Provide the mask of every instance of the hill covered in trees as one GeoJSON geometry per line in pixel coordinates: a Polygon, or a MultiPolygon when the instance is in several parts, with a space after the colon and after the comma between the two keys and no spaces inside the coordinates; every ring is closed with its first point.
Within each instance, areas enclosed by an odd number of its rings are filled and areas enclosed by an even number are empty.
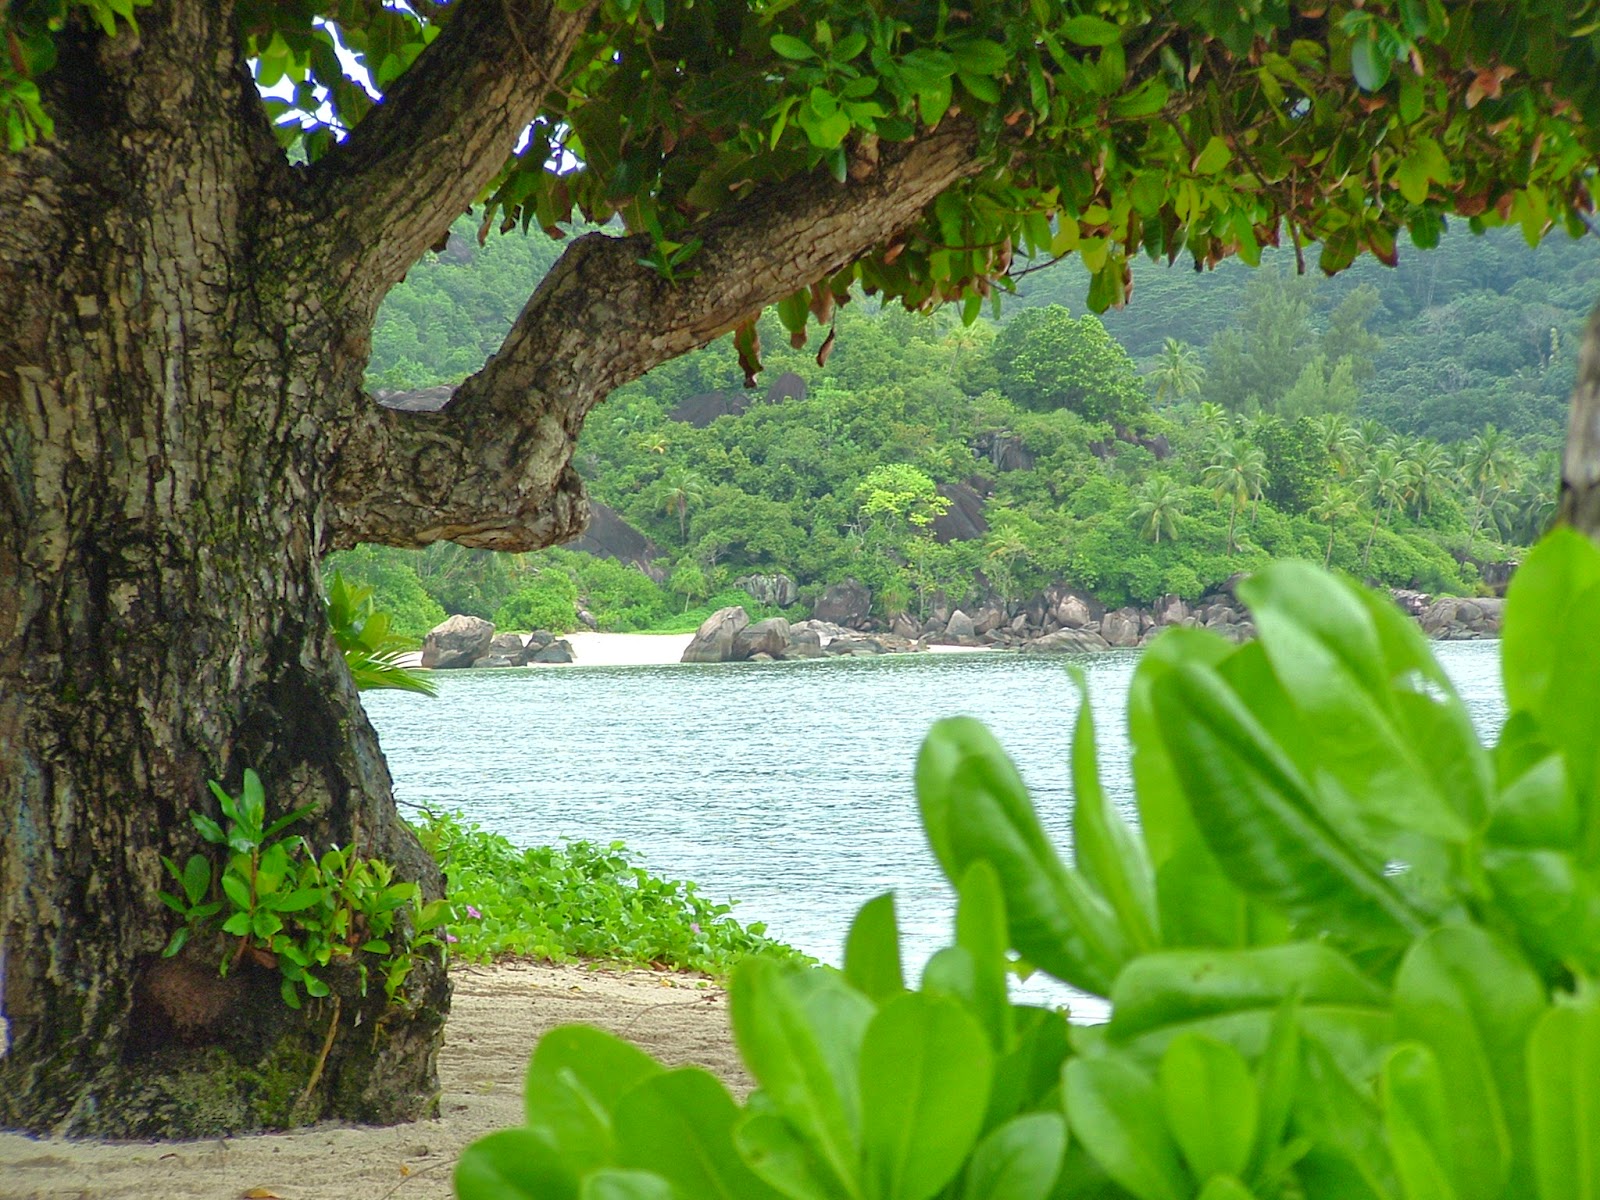
{"type": "MultiPolygon", "coordinates": [[[[1000,316],[965,326],[949,312],[926,318],[860,301],[841,308],[824,366],[816,342],[796,349],[774,313],[759,324],[767,384],[786,376],[776,395],[749,391],[726,341],[666,364],[615,394],[587,420],[577,463],[593,494],[650,537],[659,551],[650,572],[561,550],[510,558],[441,545],[419,554],[363,548],[339,565],[372,583],[414,634],[451,609],[522,624],[585,604],[604,627],[645,628],[691,624],[745,574],[787,572],[808,593],[850,575],[870,585],[882,615],[986,595],[1014,601],[1056,579],[1094,592],[1110,605],[1197,594],[1276,557],[1303,557],[1390,585],[1468,594],[1482,587],[1481,567],[1511,558],[1535,537],[1553,506],[1556,463],[1581,322],[1600,285],[1600,238],[1527,248],[1513,232],[1452,233],[1435,252],[1410,254],[1396,271],[1366,262],[1334,280],[1293,275],[1293,251],[1277,251],[1255,272],[1235,265],[1201,275],[1142,262],[1131,308],[1099,318],[1081,314],[1087,278],[1070,262],[1028,274],[1000,316]]],[[[375,336],[369,380],[379,390],[449,385],[474,369],[513,318],[516,300],[554,258],[554,245],[538,235],[493,239],[480,249],[464,227],[391,294],[375,336]]]]}

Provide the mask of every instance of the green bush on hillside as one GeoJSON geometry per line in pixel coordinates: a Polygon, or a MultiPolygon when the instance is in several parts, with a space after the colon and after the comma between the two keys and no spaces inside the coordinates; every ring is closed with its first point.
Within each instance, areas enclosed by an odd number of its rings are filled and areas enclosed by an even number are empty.
{"type": "Polygon", "coordinates": [[[578,594],[576,582],[564,571],[554,567],[540,572],[508,598],[495,613],[494,623],[498,631],[529,631],[541,630],[557,633],[569,632],[577,627],[576,607],[578,594]]]}

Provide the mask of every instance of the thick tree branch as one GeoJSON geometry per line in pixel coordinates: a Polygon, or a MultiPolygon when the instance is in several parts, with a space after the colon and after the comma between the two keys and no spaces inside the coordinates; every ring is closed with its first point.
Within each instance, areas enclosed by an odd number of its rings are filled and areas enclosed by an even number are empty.
{"type": "Polygon", "coordinates": [[[588,513],[570,459],[586,413],[611,390],[660,363],[706,343],[772,302],[843,267],[909,225],[934,198],[954,183],[983,169],[975,133],[963,122],[955,122],[915,143],[886,151],[870,176],[841,185],[820,174],[758,191],[697,229],[704,246],[687,267],[697,273],[673,285],[637,261],[649,250],[649,239],[587,235],[571,245],[530,300],[495,357],[436,414],[385,410],[364,397],[352,397],[342,418],[341,456],[333,471],[325,529],[330,546],[364,540],[414,546],[441,539],[500,549],[528,551],[580,533],[588,513]]]}
{"type": "Polygon", "coordinates": [[[1558,520],[1571,525],[1591,538],[1600,541],[1600,305],[1596,306],[1587,324],[1581,349],[1578,372],[1570,403],[1568,429],[1564,455],[1558,520]]]}
{"type": "Polygon", "coordinates": [[[349,277],[354,294],[383,295],[474,200],[507,159],[521,133],[530,125],[593,13],[594,0],[568,12],[551,0],[462,0],[449,23],[338,149],[312,167],[311,189],[324,237],[332,228],[338,272],[349,277]]]}

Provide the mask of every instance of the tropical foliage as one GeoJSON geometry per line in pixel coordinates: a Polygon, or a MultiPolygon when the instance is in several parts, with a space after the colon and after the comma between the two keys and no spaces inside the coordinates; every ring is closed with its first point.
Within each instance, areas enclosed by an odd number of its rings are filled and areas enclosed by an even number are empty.
{"type": "Polygon", "coordinates": [[[1600,594],[1600,550],[1568,532],[1542,544],[1514,583],[1506,618],[1505,665],[1510,718],[1489,749],[1416,629],[1386,599],[1299,564],[1278,564],[1244,586],[1262,637],[1239,648],[1199,631],[1171,631],[1144,656],[1128,709],[1139,820],[1133,827],[1101,790],[1092,720],[1084,703],[1073,740],[1073,862],[1059,858],[1014,767],[982,725],[962,717],[937,724],[917,761],[918,798],[929,843],[959,896],[954,937],[907,986],[892,896],[865,905],[846,938],[842,971],[748,960],[734,972],[730,1007],[736,1040],[759,1089],[742,1104],[698,1067],[667,1069],[627,1043],[592,1028],[563,1027],[542,1038],[529,1067],[525,1125],[486,1137],[463,1154],[455,1182],[463,1199],[572,1195],[1017,1200],[1088,1197],[1182,1200],[1571,1199],[1592,1194],[1593,1147],[1600,1145],[1600,940],[1595,829],[1600,828],[1600,665],[1586,626],[1600,594]],[[1110,1002],[1107,1024],[1071,1027],[1062,1012],[1010,1002],[1008,976],[1039,969],[1110,1002]]]}

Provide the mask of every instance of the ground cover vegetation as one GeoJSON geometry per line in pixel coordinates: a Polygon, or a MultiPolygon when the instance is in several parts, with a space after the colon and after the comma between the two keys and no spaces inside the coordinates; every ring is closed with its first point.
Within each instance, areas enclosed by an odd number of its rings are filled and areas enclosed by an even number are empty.
{"type": "MultiPolygon", "coordinates": [[[[770,374],[790,371],[806,382],[806,397],[767,404],[757,390],[747,410],[695,428],[671,414],[697,395],[739,395],[742,382],[730,338],[679,359],[622,388],[588,421],[576,458],[592,491],[662,548],[659,585],[557,550],[498,562],[442,544],[419,553],[368,548],[335,558],[409,611],[413,577],[439,603],[406,627],[417,637],[448,607],[514,628],[572,629],[579,596],[604,629],[684,629],[723,603],[753,603],[729,585],[743,575],[786,571],[810,594],[852,575],[873,586],[885,616],[896,607],[923,615],[936,593],[954,604],[1016,600],[1057,579],[1093,592],[1113,607],[1175,593],[1192,600],[1236,573],[1282,557],[1305,557],[1390,586],[1469,594],[1480,586],[1479,564],[1515,560],[1554,515],[1565,407],[1600,258],[1600,237],[1528,246],[1517,230],[1478,236],[1459,228],[1427,254],[1409,253],[1397,271],[1366,262],[1334,280],[1295,276],[1285,253],[1255,272],[1225,266],[1205,276],[1147,263],[1136,267],[1140,306],[1099,319],[1081,312],[1087,277],[1070,263],[1024,278],[1000,321],[916,320],[898,309],[846,308],[827,365],[785,346],[775,313],[759,326],[770,374]],[[940,545],[928,519],[941,504],[934,487],[984,479],[989,532],[976,540],[940,545]],[[541,625],[525,611],[500,611],[514,594],[551,589],[541,625]]],[[[415,387],[453,385],[465,369],[460,353],[498,337],[515,316],[502,273],[543,270],[550,242],[536,231],[477,252],[461,227],[449,248],[420,262],[379,315],[372,378],[415,387]],[[422,340],[412,330],[436,304],[438,327],[422,340]]]]}
{"type": "MultiPolygon", "coordinates": [[[[1539,235],[1583,229],[1600,129],[1600,53],[1588,0],[1409,0],[1081,5],[1074,0],[999,0],[889,12],[848,0],[760,6],[733,0],[476,0],[408,5],[29,0],[0,8],[0,210],[0,683],[0,951],[10,1043],[0,1061],[0,1124],[83,1134],[194,1135],[294,1121],[301,1095],[263,1085],[327,1055],[309,1107],[348,1119],[396,1121],[428,1111],[448,992],[437,955],[411,964],[406,1012],[376,1024],[347,1000],[333,1041],[323,999],[288,1010],[272,971],[240,971],[243,998],[177,1037],[160,1037],[176,994],[151,985],[192,952],[159,958],[170,936],[160,857],[186,858],[209,778],[236,796],[249,766],[316,845],[347,845],[437,899],[439,873],[397,814],[380,752],[329,624],[320,561],[359,543],[533,551],[571,539],[587,517],[574,444],[596,404],[650,370],[731,330],[745,372],[759,369],[758,314],[775,303],[784,331],[826,357],[839,304],[859,291],[921,310],[949,302],[972,317],[1034,257],[1075,254],[1088,266],[1090,309],[1126,299],[1136,253],[1214,264],[1285,240],[1334,273],[1365,252],[1392,261],[1399,238],[1432,247],[1448,214],[1539,235]],[[469,207],[484,226],[619,227],[571,238],[494,353],[438,413],[378,405],[364,384],[381,299],[469,207]]],[[[1600,519],[1600,359],[1581,372],[1563,471],[1563,511],[1583,530],[1600,519]]],[[[863,538],[917,525],[919,484],[903,504],[892,488],[863,538]]],[[[688,539],[695,489],[685,479],[661,510],[688,539]]],[[[1229,504],[1235,543],[1250,539],[1248,506],[1229,504]]]]}
{"type": "Polygon", "coordinates": [[[933,1199],[1338,1200],[1577,1200],[1594,1194],[1600,1082],[1600,875],[1600,659],[1583,633],[1600,592],[1600,549],[1569,530],[1543,542],[1511,586],[1503,662],[1510,716],[1488,747],[1418,631],[1387,598],[1297,562],[1272,565],[1241,587],[1260,626],[1260,640],[1239,648],[1205,631],[1172,630],[1150,647],[1135,674],[1128,706],[1139,823],[1129,823],[1102,791],[1092,715],[1084,698],[1073,735],[1072,862],[1058,856],[1012,763],[981,723],[958,717],[935,725],[917,761],[917,797],[928,842],[959,898],[953,938],[907,986],[892,895],[867,903],[845,940],[843,968],[794,969],[756,958],[735,969],[729,1006],[736,1039],[759,1090],[739,1104],[713,1075],[692,1066],[670,1070],[613,1035],[577,1025],[551,1031],[531,1055],[524,1126],[490,1135],[465,1151],[455,1177],[462,1200],[560,1196],[933,1199]],[[1107,1024],[1073,1028],[1062,1011],[1010,1002],[1009,976],[1038,969],[1110,1002],[1107,1024]]]}
{"type": "Polygon", "coordinates": [[[646,870],[622,843],[569,842],[559,847],[516,848],[505,838],[456,816],[428,813],[417,824],[419,839],[440,865],[450,906],[444,932],[451,957],[468,962],[486,962],[508,954],[558,962],[587,961],[700,972],[724,978],[746,956],[759,955],[780,961],[807,962],[806,957],[767,936],[763,923],[742,924],[732,916],[733,903],[708,900],[693,882],[672,880],[646,870]]]}

